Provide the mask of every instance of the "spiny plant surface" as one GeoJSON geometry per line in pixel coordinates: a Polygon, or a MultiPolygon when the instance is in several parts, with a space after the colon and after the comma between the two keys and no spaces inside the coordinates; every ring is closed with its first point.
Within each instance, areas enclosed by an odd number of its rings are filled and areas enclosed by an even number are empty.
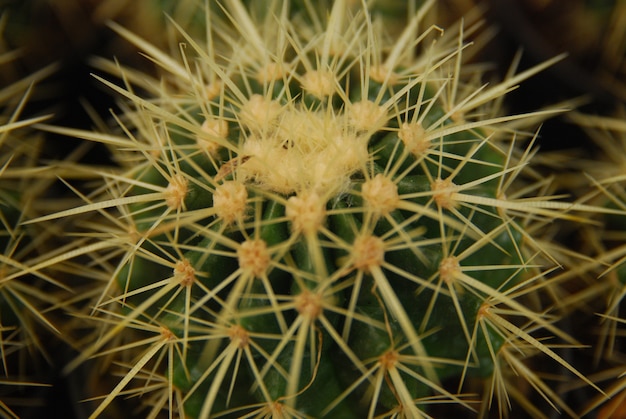
{"type": "Polygon", "coordinates": [[[152,417],[164,409],[173,417],[427,417],[434,404],[455,403],[470,412],[493,410],[506,417],[511,398],[533,413],[538,410],[510,379],[517,373],[556,409],[575,415],[539,373],[525,365],[528,356],[542,355],[573,376],[586,379],[556,353],[546,335],[572,345],[577,343],[552,324],[559,319],[560,276],[551,274],[562,251],[541,234],[556,219],[579,220],[569,212],[596,210],[587,205],[562,202],[550,194],[549,179],[534,179],[530,168],[535,124],[560,109],[510,116],[501,115],[502,96],[550,62],[491,85],[481,84],[482,67],[464,63],[464,28],[448,31],[422,25],[432,1],[415,10],[400,33],[394,36],[364,4],[348,2],[273,2],[262,11],[235,0],[223,2],[219,13],[206,9],[207,33],[204,41],[181,32],[180,49],[166,53],[117,25],[113,27],[161,68],[160,80],[99,59],[97,66],[121,74],[121,85],[97,78],[123,97],[119,134],[46,126],[42,129],[106,144],[119,168],[101,171],[102,185],[89,194],[75,190],[86,204],[34,220],[41,222],[67,217],[77,219],[76,248],[55,259],[62,262],[85,256],[84,279],[96,285],[84,293],[90,312],[76,315],[83,327],[96,331],[83,340],[81,353],[67,368],[68,373],[93,357],[124,372],[92,414],[96,418],[118,398],[141,395],[152,417]],[[480,394],[464,394],[466,382],[484,381],[480,394]]]}
{"type": "MultiPolygon", "coordinates": [[[[594,296],[588,299],[588,309],[596,319],[592,324],[594,328],[592,336],[587,338],[593,351],[594,371],[590,378],[606,387],[606,393],[611,399],[596,396],[587,405],[582,414],[594,413],[600,418],[619,417],[625,406],[626,384],[624,377],[624,297],[626,293],[626,249],[625,242],[626,218],[619,214],[600,214],[594,216],[598,227],[581,229],[586,253],[596,255],[592,260],[580,266],[580,271],[588,271],[592,276],[585,288],[580,291],[594,296]]],[[[585,189],[593,197],[595,205],[611,208],[626,209],[626,191],[624,187],[624,169],[626,165],[626,125],[624,121],[624,108],[615,111],[611,116],[576,113],[569,115],[569,120],[583,128],[599,151],[591,158],[580,158],[578,164],[586,173],[586,183],[594,187],[585,189]]]]}
{"type": "MultiPolygon", "coordinates": [[[[20,79],[13,78],[19,72],[14,64],[19,54],[17,50],[5,49],[0,41],[0,80],[7,82],[0,87],[0,417],[17,418],[21,407],[37,403],[34,387],[50,385],[45,376],[52,362],[46,337],[59,333],[48,315],[48,311],[60,301],[51,291],[57,292],[65,287],[43,269],[50,254],[46,252],[47,242],[53,234],[60,234],[46,224],[23,225],[24,220],[42,215],[39,201],[54,177],[46,175],[50,170],[40,167],[43,147],[42,135],[32,129],[32,125],[47,120],[47,116],[25,117],[25,108],[32,95],[35,85],[51,74],[52,66],[20,79]],[[42,259],[42,252],[47,255],[42,259]]],[[[8,15],[3,13],[0,17],[0,36],[5,32],[8,15]]]]}

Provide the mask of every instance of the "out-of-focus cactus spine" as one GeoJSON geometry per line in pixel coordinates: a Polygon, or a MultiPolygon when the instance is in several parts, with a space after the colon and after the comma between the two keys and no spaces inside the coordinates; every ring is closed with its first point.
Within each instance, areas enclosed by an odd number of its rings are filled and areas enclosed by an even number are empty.
{"type": "MultiPolygon", "coordinates": [[[[41,167],[41,157],[44,147],[42,135],[33,129],[32,125],[48,120],[49,116],[25,116],[27,106],[40,82],[52,73],[53,67],[49,66],[27,76],[21,75],[16,61],[22,51],[9,48],[3,41],[9,14],[4,12],[0,17],[0,117],[0,416],[11,418],[20,417],[24,408],[37,403],[37,387],[49,386],[50,371],[54,364],[48,340],[50,336],[58,336],[58,331],[50,317],[51,308],[61,304],[57,294],[64,286],[46,270],[52,235],[59,234],[46,223],[27,226],[23,224],[27,219],[41,216],[47,187],[56,179],[50,169],[41,167]]],[[[45,205],[45,211],[49,211],[51,207],[45,205]]]]}

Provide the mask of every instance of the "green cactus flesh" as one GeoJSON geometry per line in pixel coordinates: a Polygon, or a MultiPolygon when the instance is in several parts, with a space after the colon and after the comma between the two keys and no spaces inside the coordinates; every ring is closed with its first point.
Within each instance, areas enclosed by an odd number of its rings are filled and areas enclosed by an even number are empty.
{"type": "MultiPolygon", "coordinates": [[[[165,83],[154,90],[162,97],[148,101],[110,82],[105,82],[130,100],[122,136],[83,136],[112,145],[123,170],[105,176],[112,196],[75,212],[116,208],[121,212],[110,248],[125,250],[119,265],[111,267],[107,257],[100,258],[116,280],[107,285],[96,307],[117,320],[70,368],[93,355],[122,351],[111,346],[118,334],[133,328],[140,335],[135,346],[152,345],[135,356],[134,367],[99,408],[98,413],[142,370],[160,373],[178,393],[188,417],[240,417],[253,413],[293,417],[370,417],[396,413],[420,418],[436,400],[451,400],[471,408],[457,391],[443,386],[444,381],[492,376],[498,352],[516,326],[506,320],[493,321],[492,307],[500,305],[535,326],[550,329],[549,322],[508,295],[539,278],[527,225],[557,216],[556,205],[523,205],[523,195],[508,199],[516,176],[523,172],[529,154],[518,148],[507,123],[532,116],[498,117],[489,106],[515,83],[469,89],[475,79],[458,71],[462,58],[458,37],[436,39],[434,48],[417,45],[421,12],[409,21],[401,37],[389,41],[368,12],[337,1],[327,15],[277,6],[256,22],[240,2],[228,1],[224,7],[233,22],[219,21],[206,46],[187,36],[187,53],[197,54],[176,65],[152,50],[145,43],[118,29],[163,66],[165,83]]],[[[550,350],[525,333],[523,339],[545,352],[550,350]]],[[[532,292],[539,295],[544,288],[535,285],[532,292]]]]}

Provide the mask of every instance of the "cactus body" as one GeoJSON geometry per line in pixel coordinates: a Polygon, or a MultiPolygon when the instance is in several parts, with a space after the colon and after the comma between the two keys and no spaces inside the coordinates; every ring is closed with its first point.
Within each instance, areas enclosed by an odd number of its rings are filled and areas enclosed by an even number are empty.
{"type": "Polygon", "coordinates": [[[192,417],[424,417],[436,401],[453,401],[471,411],[472,401],[462,394],[464,383],[474,380],[502,380],[503,368],[524,355],[510,349],[523,344],[553,359],[574,374],[581,375],[532,334],[540,329],[567,340],[544,312],[539,300],[558,289],[558,281],[545,281],[543,266],[552,259],[531,233],[577,205],[555,202],[548,196],[532,196],[538,188],[523,181],[532,152],[518,146],[518,135],[551,112],[511,116],[498,115],[498,99],[539,67],[490,87],[475,83],[480,75],[463,72],[463,37],[420,26],[431,1],[409,18],[405,30],[392,38],[370,10],[338,0],[320,13],[307,1],[300,7],[276,0],[265,14],[251,13],[241,1],[224,1],[224,16],[207,14],[213,29],[205,42],[182,33],[184,58],[179,62],[123,29],[116,28],[163,68],[160,84],[146,83],[130,71],[125,75],[155,95],[147,99],[124,87],[102,80],[127,99],[119,135],[47,128],[110,145],[120,169],[103,175],[106,185],[87,199],[84,206],[39,220],[95,213],[99,232],[90,231],[93,265],[101,265],[110,278],[92,307],[102,320],[97,339],[67,368],[71,370],[92,356],[115,357],[130,367],[92,416],[97,416],[135,380],[138,388],[155,387],[152,410],[167,409],[192,417]]]}

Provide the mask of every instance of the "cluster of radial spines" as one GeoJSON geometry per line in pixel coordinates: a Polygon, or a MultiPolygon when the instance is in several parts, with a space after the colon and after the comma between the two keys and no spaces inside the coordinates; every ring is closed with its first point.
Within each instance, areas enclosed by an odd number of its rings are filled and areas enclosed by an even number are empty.
{"type": "MultiPolygon", "coordinates": [[[[531,220],[559,216],[559,207],[545,198],[526,205],[509,187],[528,162],[529,154],[495,139],[496,126],[522,118],[495,118],[473,122],[483,104],[503,94],[520,79],[464,96],[454,94],[461,74],[454,70],[464,48],[459,42],[434,48],[418,58],[410,56],[419,19],[414,19],[395,45],[383,43],[378,28],[363,11],[352,16],[336,1],[323,31],[312,37],[289,24],[284,7],[264,22],[254,22],[238,1],[225,2],[233,21],[217,26],[231,29],[225,34],[211,34],[228,46],[228,55],[182,34],[198,61],[187,58],[180,63],[120,29],[168,73],[167,78],[179,77],[174,94],[166,84],[152,90],[161,97],[154,101],[141,99],[128,89],[108,84],[129,100],[128,113],[120,120],[125,132],[122,136],[81,133],[82,137],[111,145],[125,157],[134,154],[122,173],[103,174],[113,198],[86,197],[86,205],[62,216],[97,211],[116,227],[108,242],[94,243],[94,264],[103,264],[113,279],[97,298],[95,310],[110,324],[70,368],[95,355],[113,355],[120,333],[132,328],[154,335],[131,346],[135,349],[146,347],[137,358],[144,367],[156,359],[192,359],[189,350],[205,345],[198,362],[212,383],[200,413],[211,412],[218,393],[235,384],[226,374],[230,368],[247,366],[259,383],[256,391],[268,406],[283,403],[292,410],[307,384],[300,381],[302,371],[315,371],[315,359],[324,344],[332,344],[358,374],[353,384],[332,403],[338,406],[364,386],[377,397],[394,397],[399,411],[421,414],[400,376],[423,383],[445,399],[461,400],[439,386],[438,367],[454,363],[458,370],[476,365],[475,343],[490,335],[489,326],[476,327],[488,313],[501,328],[502,341],[519,329],[486,309],[467,319],[461,298],[491,299],[532,324],[553,331],[548,322],[516,301],[526,293],[519,283],[523,271],[535,269],[517,236],[537,246],[515,222],[521,212],[531,220]],[[436,305],[449,304],[459,326],[461,357],[434,360],[422,341],[437,331],[436,305]],[[369,359],[362,359],[348,343],[356,328],[372,327],[389,340],[389,348],[369,359]],[[427,296],[424,320],[414,323],[388,272],[427,296]],[[424,265],[435,264],[424,276],[388,262],[394,252],[410,254],[424,265]],[[262,378],[274,372],[286,381],[284,397],[276,401],[262,378]],[[249,317],[269,317],[275,331],[263,333],[242,328],[249,317]],[[211,257],[229,262],[234,268],[220,279],[217,270],[202,270],[211,257]],[[500,283],[489,286],[474,277],[477,270],[500,271],[500,283]],[[487,247],[502,253],[505,264],[491,259],[487,267],[475,258],[487,247]],[[275,292],[274,277],[287,274],[292,277],[293,290],[275,292]],[[286,224],[286,237],[274,242],[264,236],[266,230],[286,224]],[[402,189],[413,173],[423,173],[424,184],[407,192],[402,189]],[[284,214],[264,220],[261,213],[274,202],[284,207],[284,214]],[[378,317],[363,314],[357,304],[363,297],[381,313],[378,317]],[[343,216],[355,220],[340,234],[331,225],[343,216]],[[298,245],[308,252],[308,267],[300,263],[292,254],[298,245]],[[388,134],[398,136],[390,148],[377,142],[388,134]],[[124,255],[118,265],[110,263],[110,256],[122,247],[124,255]],[[340,253],[335,266],[326,264],[326,252],[340,253]],[[295,354],[289,363],[280,358],[290,350],[295,354]],[[455,133],[466,133],[456,141],[447,139],[455,133]],[[386,223],[389,227],[380,235],[375,229],[386,223]],[[122,218],[106,213],[115,208],[122,218]],[[262,304],[244,306],[256,298],[262,304]],[[502,241],[515,244],[505,250],[502,241]],[[394,217],[402,210],[404,221],[394,217]],[[218,348],[228,346],[220,357],[218,348]]],[[[101,406],[102,410],[141,370],[132,368],[101,406]]],[[[530,337],[525,342],[548,353],[549,349],[530,337]]],[[[538,279],[527,286],[535,292],[542,292],[538,279]]],[[[190,393],[204,391],[200,379],[190,393]]],[[[371,402],[369,416],[377,412],[376,403],[371,402]]]]}

